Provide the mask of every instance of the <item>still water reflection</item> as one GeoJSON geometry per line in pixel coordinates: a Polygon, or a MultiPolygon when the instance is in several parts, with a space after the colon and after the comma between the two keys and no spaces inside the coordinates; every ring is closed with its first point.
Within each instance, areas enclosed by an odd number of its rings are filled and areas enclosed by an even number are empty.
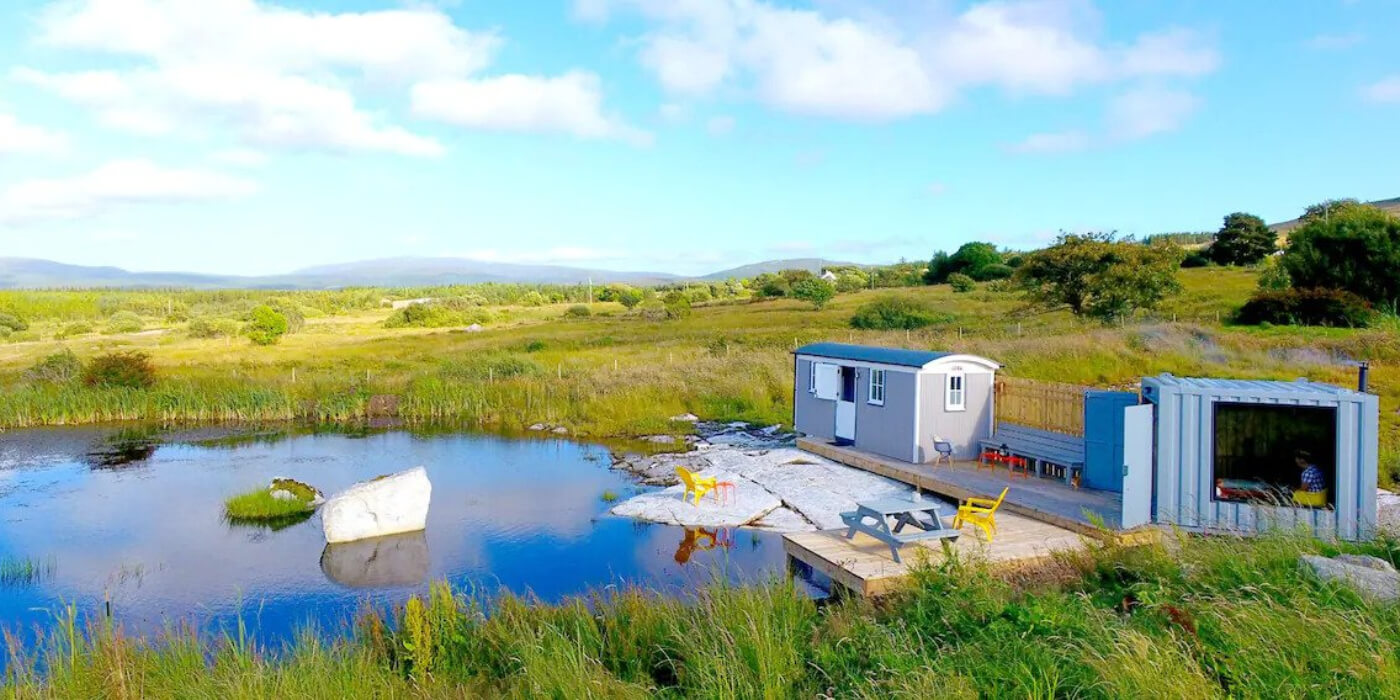
{"type": "Polygon", "coordinates": [[[363,604],[390,604],[440,578],[487,593],[505,589],[551,601],[611,585],[631,584],[675,592],[718,575],[743,582],[782,574],[784,562],[780,538],[763,532],[694,531],[609,517],[604,493],[625,497],[641,489],[628,475],[611,470],[607,448],[561,440],[516,439],[484,434],[415,435],[405,432],[305,435],[230,444],[197,443],[153,444],[128,430],[119,434],[95,429],[48,429],[0,433],[0,554],[9,569],[16,562],[40,562],[42,574],[0,580],[0,623],[13,630],[47,623],[65,601],[94,612],[110,599],[115,616],[131,631],[150,633],[173,621],[190,621],[207,630],[229,626],[241,616],[264,642],[283,640],[308,621],[336,630],[363,604]],[[426,466],[434,488],[426,532],[327,547],[318,515],[272,527],[231,524],[221,514],[225,497],[288,475],[331,493],[360,480],[418,465],[426,466]]]}

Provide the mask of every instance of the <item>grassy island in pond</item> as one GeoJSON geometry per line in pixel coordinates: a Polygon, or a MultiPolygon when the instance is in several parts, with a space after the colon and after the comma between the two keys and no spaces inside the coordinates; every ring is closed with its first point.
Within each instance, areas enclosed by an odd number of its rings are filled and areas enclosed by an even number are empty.
{"type": "Polygon", "coordinates": [[[289,479],[276,479],[269,486],[232,497],[225,502],[225,513],[231,521],[257,522],[273,522],[300,518],[314,512],[317,494],[315,490],[305,484],[289,479]]]}

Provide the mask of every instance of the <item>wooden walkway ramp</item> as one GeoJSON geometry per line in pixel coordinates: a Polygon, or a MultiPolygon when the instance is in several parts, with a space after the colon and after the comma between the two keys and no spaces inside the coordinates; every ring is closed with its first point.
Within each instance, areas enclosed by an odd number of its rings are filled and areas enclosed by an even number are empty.
{"type": "Polygon", "coordinates": [[[885,476],[955,500],[976,496],[995,498],[1002,488],[1010,487],[1003,509],[1043,521],[1062,528],[1098,537],[1107,536],[1106,530],[1118,530],[1121,520],[1121,497],[1116,493],[1086,489],[1074,490],[1058,480],[1010,477],[1007,468],[977,469],[975,463],[967,462],[935,467],[925,464],[915,464],[868,453],[849,447],[839,447],[820,440],[799,438],[797,448],[837,462],[885,476]]]}
{"type": "MultiPolygon", "coordinates": [[[[860,533],[850,540],[845,538],[845,529],[786,534],[784,538],[785,551],[789,557],[828,577],[835,583],[861,596],[878,596],[889,592],[906,581],[911,569],[923,561],[936,564],[947,556],[942,545],[937,541],[910,543],[901,549],[902,564],[894,562],[887,544],[860,533]]],[[[1066,551],[1086,547],[1085,537],[1076,532],[1012,513],[998,513],[998,535],[989,543],[973,528],[966,528],[963,535],[949,544],[949,550],[962,557],[977,557],[993,563],[1027,562],[1043,559],[1058,551],[1066,551]]],[[[950,518],[957,508],[951,505],[946,510],[950,518]]]]}

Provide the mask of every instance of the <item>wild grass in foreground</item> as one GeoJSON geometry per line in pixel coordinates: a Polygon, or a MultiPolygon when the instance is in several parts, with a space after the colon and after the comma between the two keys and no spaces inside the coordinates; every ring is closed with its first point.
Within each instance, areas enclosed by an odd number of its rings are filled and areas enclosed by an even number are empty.
{"type": "MultiPolygon", "coordinates": [[[[921,571],[908,591],[877,603],[846,599],[821,606],[782,582],[745,589],[716,583],[683,600],[630,590],[550,606],[508,597],[494,601],[487,616],[479,600],[455,595],[443,584],[398,609],[389,619],[365,615],[343,641],[327,641],[309,631],[280,655],[234,639],[206,642],[178,633],[159,647],[123,637],[118,629],[100,625],[83,636],[69,620],[39,649],[15,654],[5,692],[16,697],[278,697],[417,696],[786,698],[791,697],[1182,697],[1400,697],[1400,606],[1372,602],[1300,571],[1297,557],[1304,552],[1334,553],[1335,546],[1290,536],[1251,540],[1193,538],[1140,549],[1103,548],[1062,559],[1040,569],[995,573],[972,561],[921,571]]],[[[1385,540],[1346,548],[1400,561],[1400,543],[1385,540]]]]}

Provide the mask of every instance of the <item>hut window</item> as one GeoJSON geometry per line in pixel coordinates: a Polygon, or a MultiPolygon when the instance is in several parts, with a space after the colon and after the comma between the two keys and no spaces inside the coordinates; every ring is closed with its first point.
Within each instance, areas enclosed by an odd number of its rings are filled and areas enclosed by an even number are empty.
{"type": "Polygon", "coordinates": [[[869,384],[869,394],[868,403],[878,405],[884,405],[885,400],[886,370],[880,369],[872,369],[870,373],[869,384]]]}
{"type": "Polygon", "coordinates": [[[813,361],[809,361],[809,393],[815,394],[817,390],[817,362],[813,361]]]}
{"type": "Polygon", "coordinates": [[[1269,404],[1252,404],[1219,402],[1214,405],[1214,456],[1211,479],[1214,499],[1220,501],[1260,503],[1297,507],[1324,507],[1334,505],[1336,496],[1336,410],[1331,408],[1269,404]],[[1317,470],[1307,470],[1306,479],[1304,473],[1309,464],[1317,470]]]}
{"type": "Polygon", "coordinates": [[[965,375],[960,372],[953,372],[946,375],[945,410],[950,411],[962,411],[966,409],[965,375]]]}

